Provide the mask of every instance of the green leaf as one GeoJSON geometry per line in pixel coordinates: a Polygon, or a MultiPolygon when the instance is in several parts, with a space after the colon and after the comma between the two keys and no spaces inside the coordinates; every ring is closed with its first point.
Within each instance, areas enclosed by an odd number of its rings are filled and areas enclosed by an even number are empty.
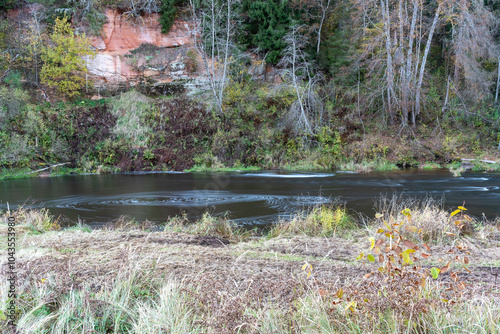
{"type": "Polygon", "coordinates": [[[372,254],[368,254],[370,255],[367,255],[367,259],[371,262],[375,262],[375,259],[373,255],[372,254]]]}
{"type": "Polygon", "coordinates": [[[431,270],[431,274],[434,279],[437,279],[441,270],[439,268],[433,267],[431,270]]]}

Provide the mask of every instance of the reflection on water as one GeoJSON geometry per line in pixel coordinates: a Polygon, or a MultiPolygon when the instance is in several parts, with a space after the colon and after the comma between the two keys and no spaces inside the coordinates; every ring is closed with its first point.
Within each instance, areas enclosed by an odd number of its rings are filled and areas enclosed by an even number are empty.
{"type": "Polygon", "coordinates": [[[49,208],[54,215],[62,214],[73,220],[79,218],[91,225],[99,226],[124,214],[139,220],[146,219],[157,222],[163,222],[170,216],[178,215],[184,212],[193,220],[207,210],[217,214],[229,211],[231,217],[241,224],[256,225],[276,221],[279,217],[311,205],[328,202],[336,198],[346,201],[349,208],[371,216],[375,213],[373,207],[375,199],[382,194],[404,193],[410,196],[424,197],[429,195],[437,197],[446,196],[446,208],[461,205],[464,201],[471,214],[479,216],[483,213],[489,217],[500,216],[500,174],[466,174],[461,177],[454,177],[446,170],[426,171],[409,170],[396,172],[365,174],[341,173],[278,173],[274,172],[218,174],[162,173],[142,173],[111,175],[88,175],[8,180],[0,182],[1,207],[5,210],[7,202],[13,207],[27,203],[34,206],[49,208]]]}

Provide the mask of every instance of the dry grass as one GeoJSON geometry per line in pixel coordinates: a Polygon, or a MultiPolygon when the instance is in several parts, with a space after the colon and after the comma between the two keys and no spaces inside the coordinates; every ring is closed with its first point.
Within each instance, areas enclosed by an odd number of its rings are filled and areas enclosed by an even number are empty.
{"type": "MultiPolygon", "coordinates": [[[[17,328],[21,333],[176,333],[205,333],[218,334],[241,333],[448,333],[498,333],[500,329],[500,300],[498,296],[477,294],[470,290],[467,297],[450,306],[441,302],[442,285],[430,281],[417,293],[407,294],[403,285],[396,282],[386,285],[381,281],[371,282],[378,287],[373,289],[364,281],[350,283],[324,282],[313,279],[286,277],[265,280],[257,284],[247,281],[238,284],[209,273],[201,275],[189,280],[179,281],[167,276],[163,277],[131,267],[124,266],[114,279],[101,285],[87,284],[69,289],[62,289],[53,281],[37,282],[25,287],[18,296],[20,315],[17,328]],[[342,301],[337,296],[341,288],[343,292],[342,301]]],[[[4,297],[7,286],[3,280],[0,286],[4,297]]],[[[0,326],[3,333],[9,333],[8,329],[0,326]]],[[[2,306],[7,301],[2,297],[2,306]]]]}
{"type": "Polygon", "coordinates": [[[185,215],[176,216],[168,220],[165,225],[164,231],[174,231],[187,233],[204,236],[210,236],[219,237],[236,242],[245,240],[253,234],[253,232],[242,229],[244,228],[239,227],[226,215],[217,217],[206,211],[202,216],[202,217],[194,222],[190,222],[185,215]]]}
{"type": "Polygon", "coordinates": [[[473,234],[475,227],[479,225],[479,221],[471,216],[467,216],[470,220],[466,219],[462,214],[451,216],[451,213],[444,209],[444,200],[440,200],[430,197],[422,199],[409,198],[402,195],[394,195],[391,197],[383,197],[379,198],[375,205],[376,211],[382,215],[381,220],[376,225],[383,226],[382,220],[389,222],[405,222],[409,219],[404,213],[404,209],[410,209],[412,225],[422,230],[421,236],[425,242],[436,244],[446,243],[455,240],[460,236],[473,234]],[[456,222],[460,220],[460,223],[456,222]]]}
{"type": "Polygon", "coordinates": [[[48,209],[43,208],[35,209],[30,208],[25,206],[20,206],[17,210],[4,212],[2,215],[2,221],[6,221],[7,217],[13,216],[16,220],[16,224],[18,228],[25,229],[35,233],[41,233],[49,231],[57,231],[61,229],[59,222],[60,217],[57,218],[50,214],[48,209]]]}
{"type": "MultiPolygon", "coordinates": [[[[226,217],[219,218],[206,213],[196,224],[189,223],[185,216],[173,217],[163,232],[150,232],[146,223],[138,223],[124,217],[110,224],[106,230],[84,233],[76,229],[61,231],[49,229],[44,233],[20,235],[18,258],[19,286],[17,303],[19,314],[18,330],[22,333],[319,333],[500,333],[500,292],[497,286],[468,284],[454,305],[441,300],[450,280],[445,276],[437,281],[427,276],[424,286],[410,282],[418,278],[409,275],[388,280],[376,274],[364,279],[365,272],[376,271],[376,267],[352,262],[359,251],[369,246],[369,242],[337,238],[354,227],[344,221],[346,213],[342,206],[319,206],[304,213],[302,219],[280,231],[281,238],[242,240],[233,222],[226,217]],[[300,271],[304,261],[311,264],[311,270],[300,271]],[[331,237],[309,237],[308,233],[323,236],[330,232],[331,237]],[[221,242],[238,239],[239,243],[221,242]]],[[[431,227],[431,219],[441,219],[438,202],[406,202],[399,206],[394,203],[385,205],[387,218],[407,219],[399,209],[411,205],[412,223],[431,227]],[[419,218],[417,214],[426,214],[427,219],[419,218]]],[[[51,227],[55,221],[45,209],[37,213],[23,209],[12,213],[27,226],[51,227]]],[[[482,256],[494,262],[499,259],[494,247],[486,251],[470,249],[472,258],[482,256]]],[[[5,312],[7,283],[3,278],[0,282],[0,311],[5,312]]],[[[448,247],[435,246],[432,255],[445,258],[448,247]]],[[[457,241],[441,238],[439,233],[432,239],[444,242],[457,241]]],[[[7,328],[0,321],[0,332],[9,333],[7,328]]]]}
{"type": "Polygon", "coordinates": [[[107,230],[126,231],[139,230],[143,231],[155,229],[155,225],[147,220],[143,221],[144,222],[139,222],[132,218],[126,215],[122,215],[117,219],[108,223],[103,226],[103,230],[107,230]]]}
{"type": "Polygon", "coordinates": [[[346,231],[356,229],[357,225],[353,217],[347,213],[345,206],[334,205],[322,205],[297,213],[290,221],[282,221],[272,228],[268,235],[270,237],[297,235],[320,236],[329,236],[344,235],[346,231]]]}

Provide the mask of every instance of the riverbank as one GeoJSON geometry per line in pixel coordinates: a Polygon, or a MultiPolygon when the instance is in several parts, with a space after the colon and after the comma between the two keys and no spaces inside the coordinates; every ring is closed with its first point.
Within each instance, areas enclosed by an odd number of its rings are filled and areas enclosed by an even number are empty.
{"type": "MultiPolygon", "coordinates": [[[[455,161],[451,163],[441,164],[430,161],[426,161],[408,166],[399,166],[386,160],[366,161],[358,163],[353,161],[339,164],[335,169],[301,163],[294,165],[287,164],[275,171],[296,172],[334,172],[338,171],[345,172],[364,173],[393,171],[410,168],[416,168],[424,170],[440,169],[444,168],[449,170],[454,176],[460,176],[464,173],[469,171],[476,172],[500,172],[500,163],[486,163],[479,159],[469,159],[465,162],[460,160],[455,161]]],[[[124,172],[116,168],[103,168],[90,173],[79,168],[57,167],[53,168],[49,167],[43,171],[34,170],[28,167],[13,169],[0,169],[0,180],[17,179],[35,177],[52,177],[69,175],[110,174],[119,174],[124,172]]],[[[247,172],[264,170],[264,168],[256,166],[239,166],[227,167],[223,165],[210,167],[197,165],[189,169],[184,170],[184,172],[191,173],[247,172]]],[[[146,169],[141,172],[172,172],[169,170],[154,170],[146,169]]]]}
{"type": "Polygon", "coordinates": [[[363,119],[349,110],[341,103],[329,106],[324,125],[313,133],[304,133],[294,130],[292,123],[285,122],[291,106],[293,94],[289,90],[275,91],[265,85],[254,83],[254,91],[224,102],[225,114],[215,113],[205,99],[181,96],[150,98],[134,90],[101,100],[88,100],[32,105],[24,101],[16,116],[3,131],[0,146],[0,179],[39,175],[44,176],[71,173],[106,173],[152,171],[196,171],[273,170],[329,171],[333,170],[367,172],[419,166],[423,168],[439,166],[452,169],[457,174],[464,170],[500,170],[500,164],[472,163],[473,167],[462,168],[461,158],[500,161],[494,129],[482,124],[466,132],[462,131],[462,124],[452,122],[442,129],[423,125],[415,129],[403,128],[396,125],[381,125],[378,119],[363,119]]]}
{"type": "MultiPolygon", "coordinates": [[[[357,221],[340,207],[318,207],[297,215],[293,220],[281,222],[269,232],[239,230],[231,221],[206,215],[194,224],[188,224],[181,216],[170,220],[163,231],[152,231],[149,223],[122,220],[108,224],[103,230],[92,230],[82,225],[61,231],[56,219],[46,211],[21,210],[5,216],[14,216],[17,223],[16,268],[19,285],[16,303],[19,313],[18,329],[22,331],[62,333],[77,329],[81,331],[135,333],[280,333],[415,332],[429,331],[434,333],[499,332],[500,308],[497,280],[500,267],[500,223],[480,221],[459,208],[455,214],[422,202],[408,210],[400,210],[403,204],[387,206],[384,214],[363,222],[357,221]],[[395,262],[378,262],[379,256],[390,256],[393,250],[384,249],[384,233],[395,234],[396,224],[408,224],[400,232],[405,242],[393,239],[403,250],[414,249],[411,259],[419,266],[413,269],[396,257],[395,262]],[[441,268],[442,273],[434,280],[430,268],[441,268]],[[393,275],[383,271],[377,274],[377,268],[387,268],[392,263],[393,275]],[[376,261],[369,256],[381,249],[376,261]],[[397,267],[406,275],[398,275],[397,267]],[[457,255],[462,261],[452,261],[457,255]],[[414,275],[420,278],[412,284],[414,275]]],[[[1,310],[5,315],[6,293],[2,293],[1,310]]],[[[1,224],[0,235],[7,236],[7,225],[1,224]]],[[[6,257],[5,243],[1,248],[0,257],[6,257]]],[[[7,282],[2,279],[2,292],[7,290],[7,282]]]]}

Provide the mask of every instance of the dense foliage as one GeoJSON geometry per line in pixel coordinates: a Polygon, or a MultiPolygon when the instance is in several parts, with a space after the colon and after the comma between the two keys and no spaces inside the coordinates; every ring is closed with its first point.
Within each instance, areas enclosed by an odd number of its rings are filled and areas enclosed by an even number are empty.
{"type": "Polygon", "coordinates": [[[41,82],[52,88],[56,88],[61,94],[71,97],[77,95],[86,82],[83,74],[87,72],[86,62],[83,56],[92,56],[96,53],[91,49],[90,41],[84,36],[86,35],[75,37],[70,25],[66,18],[61,19],[57,18],[51,35],[50,36],[50,44],[42,48],[41,58],[44,63],[41,72],[41,82]]]}

